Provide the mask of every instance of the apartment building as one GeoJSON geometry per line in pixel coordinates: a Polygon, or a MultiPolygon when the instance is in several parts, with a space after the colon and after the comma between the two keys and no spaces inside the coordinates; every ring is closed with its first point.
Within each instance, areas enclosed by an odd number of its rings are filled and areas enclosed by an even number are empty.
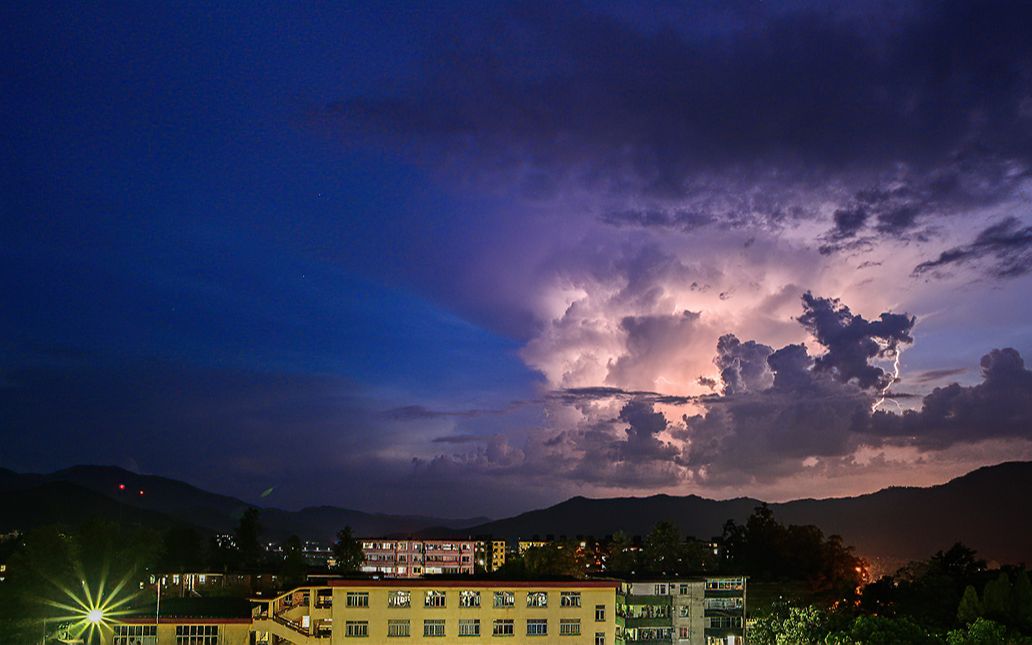
{"type": "Polygon", "coordinates": [[[252,619],[256,643],[262,645],[288,642],[300,645],[344,645],[354,642],[377,643],[396,642],[433,644],[495,642],[507,638],[534,640],[542,645],[621,645],[617,639],[616,599],[620,581],[532,581],[393,579],[389,580],[333,580],[328,586],[301,588],[274,598],[259,600],[252,619]]]}
{"type": "Polygon", "coordinates": [[[706,579],[704,597],[704,620],[707,645],[744,645],[746,632],[747,577],[714,577],[706,579]]]}
{"type": "Polygon", "coordinates": [[[476,542],[471,540],[462,541],[452,540],[409,540],[363,539],[361,542],[364,560],[361,569],[363,573],[375,574],[395,578],[419,578],[425,575],[471,575],[475,572],[476,542]]]}
{"type": "Polygon", "coordinates": [[[746,579],[742,577],[674,580],[644,580],[624,583],[617,601],[618,607],[619,633],[625,645],[742,645],[744,641],[745,588],[746,579]]]}
{"type": "Polygon", "coordinates": [[[490,540],[490,571],[496,571],[506,564],[508,547],[506,540],[490,540]]]}
{"type": "Polygon", "coordinates": [[[169,598],[183,598],[218,595],[229,596],[245,596],[260,591],[267,592],[279,588],[282,582],[281,578],[274,574],[256,574],[209,572],[178,572],[150,576],[146,582],[141,581],[141,588],[145,586],[155,593],[160,582],[162,596],[169,598]]]}
{"type": "Polygon", "coordinates": [[[530,540],[521,540],[523,539],[517,541],[517,552],[519,556],[523,556],[529,550],[535,548],[540,548],[547,545],[551,542],[547,540],[532,539],[530,540]]]}

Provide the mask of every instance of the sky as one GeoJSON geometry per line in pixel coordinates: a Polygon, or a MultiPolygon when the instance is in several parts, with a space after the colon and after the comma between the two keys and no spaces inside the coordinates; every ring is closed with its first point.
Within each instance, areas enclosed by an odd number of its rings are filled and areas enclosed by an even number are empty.
{"type": "Polygon", "coordinates": [[[1013,2],[699,2],[564,3],[5,3],[0,13],[0,467],[40,473],[83,463],[119,465],[286,509],[325,503],[369,511],[500,517],[581,495],[597,497],[663,493],[779,500],[859,494],[892,485],[932,485],[984,465],[1032,457],[1032,143],[1032,4],[1013,2]]]}

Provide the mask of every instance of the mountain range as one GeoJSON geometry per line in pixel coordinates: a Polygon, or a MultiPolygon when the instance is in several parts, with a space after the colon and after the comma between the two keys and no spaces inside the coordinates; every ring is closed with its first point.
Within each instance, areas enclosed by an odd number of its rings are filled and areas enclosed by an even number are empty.
{"type": "MultiPolygon", "coordinates": [[[[827,534],[839,534],[863,556],[901,560],[923,558],[960,540],[990,560],[1032,563],[1032,513],[1028,513],[1032,478],[1032,462],[1011,462],[981,468],[943,484],[929,487],[892,487],[857,497],[797,500],[769,505],[779,520],[787,524],[815,524],[827,534]]],[[[312,507],[295,511],[261,508],[261,521],[270,540],[280,540],[290,534],[328,542],[339,528],[348,525],[360,536],[413,535],[427,537],[491,536],[510,539],[537,536],[607,536],[619,530],[632,535],[644,535],[659,521],[671,520],[686,534],[706,539],[720,534],[727,519],[743,522],[761,501],[753,498],[714,500],[696,496],[655,496],[594,499],[578,496],[555,505],[501,520],[377,514],[329,506],[312,507]]],[[[75,524],[93,516],[129,520],[160,528],[187,524],[209,532],[230,531],[249,504],[236,498],[209,492],[180,481],[103,466],[78,466],[48,474],[22,474],[0,468],[0,532],[50,523],[75,524]]]]}
{"type": "MultiPolygon", "coordinates": [[[[0,468],[0,533],[50,523],[76,524],[93,516],[137,522],[160,529],[175,525],[191,526],[205,532],[230,532],[236,525],[243,511],[253,505],[236,498],[206,491],[181,481],[152,475],[142,475],[112,466],[76,466],[48,474],[22,474],[0,468]]],[[[331,506],[319,506],[290,511],[270,507],[260,508],[260,520],[266,537],[272,540],[281,540],[292,534],[326,542],[332,541],[338,529],[350,525],[356,535],[383,535],[414,532],[429,526],[442,526],[455,531],[484,522],[487,518],[445,518],[417,515],[397,515],[370,513],[331,506]]]]}
{"type": "MultiPolygon", "coordinates": [[[[1032,462],[1010,462],[980,468],[941,485],[926,487],[893,487],[854,497],[797,500],[769,505],[778,520],[786,524],[813,524],[828,534],[839,534],[863,556],[902,560],[924,558],[959,541],[979,551],[982,556],[1004,562],[1032,562],[1032,515],[1029,511],[1032,492],[1032,462]]],[[[751,498],[716,500],[695,496],[658,496],[597,499],[575,497],[551,507],[471,527],[468,532],[510,537],[540,535],[608,535],[619,529],[631,535],[645,535],[658,521],[671,520],[683,533],[704,539],[719,535],[728,518],[742,524],[762,501],[751,498]]]]}

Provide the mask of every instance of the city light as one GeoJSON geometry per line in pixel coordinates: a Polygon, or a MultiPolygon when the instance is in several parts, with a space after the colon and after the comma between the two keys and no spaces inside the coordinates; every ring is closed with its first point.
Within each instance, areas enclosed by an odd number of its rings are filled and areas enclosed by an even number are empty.
{"type": "Polygon", "coordinates": [[[85,580],[81,580],[81,593],[63,586],[57,587],[65,597],[60,601],[47,599],[46,604],[68,613],[51,618],[56,623],[62,625],[61,629],[71,639],[89,643],[94,641],[94,635],[105,630],[111,630],[110,623],[117,622],[118,618],[128,614],[127,606],[137,595],[127,591],[128,575],[111,588],[107,589],[106,580],[102,579],[95,589],[91,589],[85,580]]]}

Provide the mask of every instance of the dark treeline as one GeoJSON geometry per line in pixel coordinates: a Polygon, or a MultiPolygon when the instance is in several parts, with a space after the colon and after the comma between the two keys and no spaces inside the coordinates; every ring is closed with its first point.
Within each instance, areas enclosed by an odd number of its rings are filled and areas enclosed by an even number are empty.
{"type": "Polygon", "coordinates": [[[789,643],[804,645],[840,645],[888,643],[923,645],[1032,645],[1032,584],[1024,567],[1006,567],[991,571],[974,551],[957,543],[951,549],[937,553],[927,560],[909,564],[891,576],[885,576],[860,588],[853,602],[836,602],[829,606],[797,605],[787,602],[775,605],[759,620],[752,633],[752,642],[758,645],[779,645],[789,643]]]}

